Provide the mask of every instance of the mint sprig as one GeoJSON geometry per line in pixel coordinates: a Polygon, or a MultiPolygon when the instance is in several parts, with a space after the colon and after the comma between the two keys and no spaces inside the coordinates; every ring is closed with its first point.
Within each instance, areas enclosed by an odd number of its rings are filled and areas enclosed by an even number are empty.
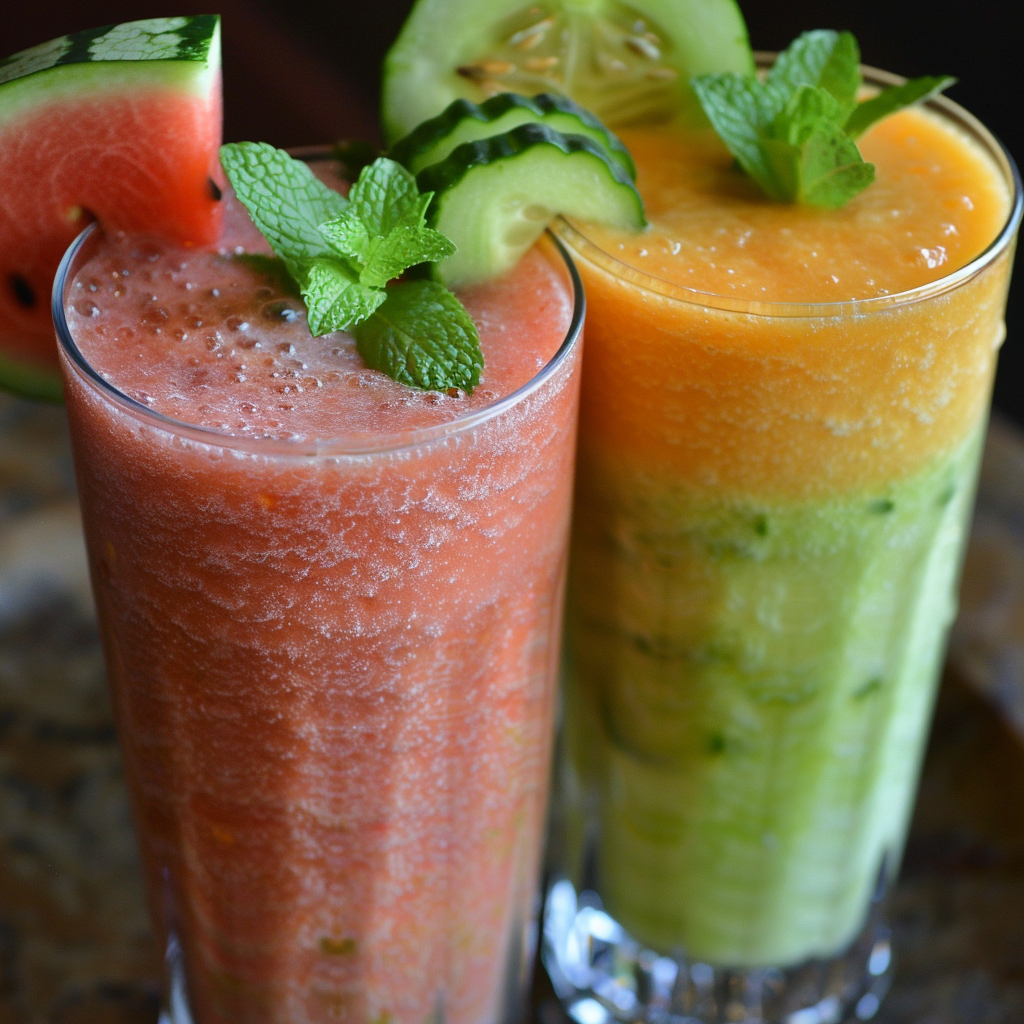
{"type": "Polygon", "coordinates": [[[395,380],[413,386],[444,390],[456,385],[470,393],[479,381],[483,360],[475,330],[457,298],[439,283],[428,280],[415,280],[396,285],[388,290],[386,300],[377,312],[354,328],[358,351],[368,366],[385,372],[395,380]],[[450,383],[454,374],[459,378],[459,384],[450,383]]]}
{"type": "Polygon", "coordinates": [[[367,364],[410,386],[425,389],[461,388],[470,393],[478,382],[483,362],[476,326],[458,299],[441,286],[415,287],[411,284],[385,287],[414,265],[450,258],[456,248],[448,238],[424,223],[432,193],[420,194],[412,175],[398,163],[382,157],[363,168],[347,199],[318,180],[306,164],[262,142],[223,145],[220,160],[236,194],[296,284],[307,308],[307,322],[313,336],[356,328],[357,347],[367,364]]]}
{"type": "Polygon", "coordinates": [[[337,252],[347,257],[359,270],[359,282],[369,287],[381,288],[409,268],[423,262],[435,262],[452,256],[457,248],[445,235],[425,226],[425,214],[434,193],[419,194],[413,175],[400,165],[386,158],[380,158],[364,169],[350,192],[348,207],[339,217],[320,225],[320,233],[337,252]]]}
{"type": "Polygon", "coordinates": [[[847,120],[844,131],[852,138],[857,138],[876,122],[905,107],[923,101],[954,84],[956,79],[949,76],[923,76],[909,81],[901,85],[888,88],[876,96],[859,104],[847,120]]]}
{"type": "Polygon", "coordinates": [[[709,120],[743,169],[773,199],[829,208],[840,207],[874,181],[875,166],[864,161],[854,140],[878,120],[949,87],[956,79],[946,76],[917,78],[860,103],[856,96],[862,84],[859,47],[852,33],[818,30],[802,34],[779,57],[765,80],[732,72],[697,76],[691,82],[709,120]]]}

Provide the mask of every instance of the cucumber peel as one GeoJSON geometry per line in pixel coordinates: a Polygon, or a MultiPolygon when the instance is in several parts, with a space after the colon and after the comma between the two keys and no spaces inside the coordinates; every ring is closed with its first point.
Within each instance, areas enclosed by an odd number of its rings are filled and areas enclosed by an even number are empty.
{"type": "Polygon", "coordinates": [[[432,164],[440,162],[461,144],[504,133],[522,124],[541,123],[564,134],[584,135],[592,140],[634,180],[636,176],[635,165],[626,146],[593,115],[565,96],[542,93],[531,98],[513,93],[501,93],[478,105],[466,99],[455,100],[441,114],[421,124],[392,147],[389,156],[406,167],[415,174],[432,164]]]}
{"type": "Polygon", "coordinates": [[[469,284],[502,274],[513,267],[544,230],[551,218],[558,213],[627,230],[639,230],[646,226],[642,201],[628,173],[591,139],[580,135],[565,135],[541,124],[530,122],[503,134],[457,146],[445,160],[425,168],[416,178],[420,191],[436,193],[427,214],[428,223],[451,239],[459,247],[455,255],[435,265],[435,272],[450,288],[469,284]]]}
{"type": "Polygon", "coordinates": [[[477,102],[501,92],[533,93],[558,92],[569,96],[613,128],[627,124],[663,120],[677,116],[702,118],[688,81],[694,75],[730,71],[751,75],[754,65],[745,24],[735,0],[542,0],[534,5],[527,0],[418,0],[385,61],[382,106],[385,137],[393,142],[461,97],[477,102]]]}

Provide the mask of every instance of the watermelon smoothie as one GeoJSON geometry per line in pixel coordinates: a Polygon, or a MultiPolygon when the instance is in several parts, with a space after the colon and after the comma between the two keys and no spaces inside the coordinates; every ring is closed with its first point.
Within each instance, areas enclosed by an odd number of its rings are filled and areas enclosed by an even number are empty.
{"type": "Polygon", "coordinates": [[[155,922],[183,959],[187,1001],[196,1024],[333,1021],[486,1024],[515,1015],[529,968],[561,625],[579,374],[582,293],[553,243],[532,251],[512,274],[459,295],[478,325],[487,366],[473,395],[414,391],[364,366],[347,334],[311,338],[302,303],[247,255],[270,251],[229,193],[225,234],[216,248],[181,248],[135,235],[88,239],[66,260],[59,327],[67,400],[96,598],[155,922]]]}
{"type": "Polygon", "coordinates": [[[701,1020],[778,1020],[820,999],[846,1001],[860,992],[869,941],[849,974],[808,975],[796,996],[772,973],[847,951],[864,928],[873,896],[898,866],[955,592],[1003,319],[1020,200],[1015,169],[988,133],[956,105],[941,99],[886,119],[863,138],[862,152],[877,167],[878,181],[839,211],[770,203],[739,173],[718,138],[664,127],[621,132],[634,157],[652,230],[635,237],[565,223],[562,232],[581,268],[589,303],[570,593],[571,646],[556,869],[564,876],[549,901],[547,962],[564,993],[596,993],[609,1012],[636,1013],[636,1000],[660,998],[701,1020]],[[676,958],[645,988],[629,987],[576,951],[593,920],[603,941],[676,958]],[[760,971],[769,988],[703,990],[680,966],[694,961],[724,972],[760,971]],[[595,889],[579,908],[578,890],[595,889]]]}

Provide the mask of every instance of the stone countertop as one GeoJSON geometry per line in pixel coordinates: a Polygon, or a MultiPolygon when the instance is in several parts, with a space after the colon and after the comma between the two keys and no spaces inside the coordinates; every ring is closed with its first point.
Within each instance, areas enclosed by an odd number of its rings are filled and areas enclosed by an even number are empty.
{"type": "MultiPolygon", "coordinates": [[[[0,1024],[153,1024],[157,1018],[161,965],[147,918],[87,580],[63,411],[0,396],[0,1024]]],[[[967,567],[966,604],[940,700],[903,870],[892,903],[897,968],[894,985],[877,1018],[878,1024],[1018,1024],[1024,1020],[1024,739],[1024,712],[1016,716],[1020,677],[1016,658],[1004,656],[1024,618],[1024,574],[1011,570],[1019,553],[1012,516],[999,520],[1005,470],[1024,450],[1011,427],[996,425],[987,457],[981,513],[967,567]],[[1002,567],[995,586],[992,564],[1002,567]]],[[[550,1024],[557,1018],[541,978],[534,994],[539,1017],[550,1024]]]]}
{"type": "Polygon", "coordinates": [[[102,657],[93,614],[63,409],[35,406],[0,395],[0,1024],[86,1024],[156,1019],[160,963],[153,950],[104,675],[102,657]]]}

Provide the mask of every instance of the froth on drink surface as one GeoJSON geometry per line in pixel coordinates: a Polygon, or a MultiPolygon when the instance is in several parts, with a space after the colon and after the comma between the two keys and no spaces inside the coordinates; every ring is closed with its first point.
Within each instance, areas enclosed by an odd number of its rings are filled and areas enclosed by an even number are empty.
{"type": "Polygon", "coordinates": [[[225,231],[218,245],[208,248],[183,248],[149,237],[109,235],[72,283],[66,311],[71,332],[84,357],[102,377],[131,398],[174,419],[236,435],[293,440],[376,437],[448,422],[499,400],[530,381],[555,355],[572,321],[572,299],[565,270],[535,248],[508,276],[459,293],[478,328],[486,365],[474,394],[423,391],[404,386],[365,366],[349,333],[313,338],[309,332],[303,302],[245,258],[246,254],[270,255],[270,249],[232,193],[226,193],[225,231]]]}

